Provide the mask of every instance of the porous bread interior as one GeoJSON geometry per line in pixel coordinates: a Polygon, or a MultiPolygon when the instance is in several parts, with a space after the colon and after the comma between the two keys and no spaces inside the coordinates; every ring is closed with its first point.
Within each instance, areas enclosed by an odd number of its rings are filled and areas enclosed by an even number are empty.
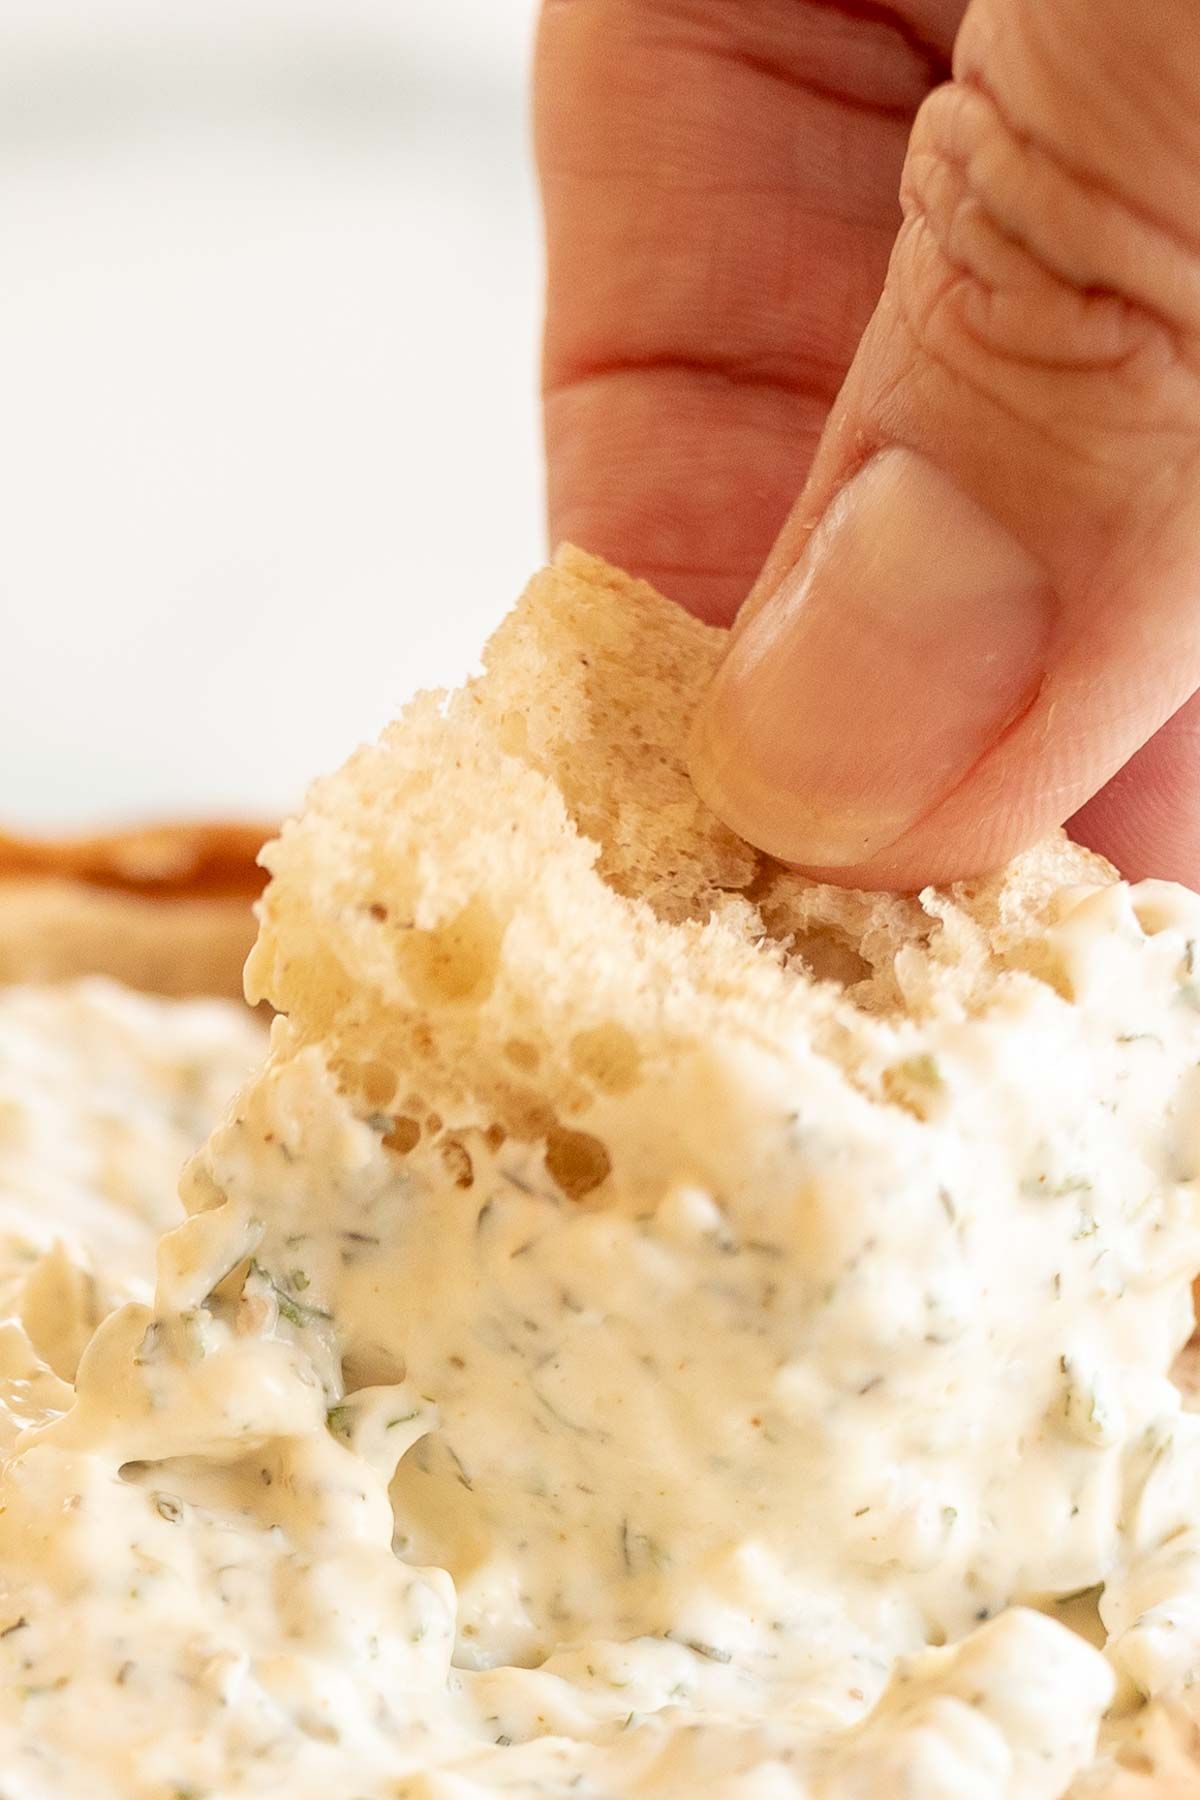
{"type": "Polygon", "coordinates": [[[452,695],[420,695],[379,739],[311,789],[306,808],[263,853],[272,878],[260,907],[260,936],[247,964],[247,994],[289,1015],[279,1053],[316,1041],[365,1108],[394,1117],[393,1147],[410,1148],[420,1134],[475,1127],[547,1142],[546,1165],[567,1193],[599,1186],[613,1149],[589,1133],[590,1113],[701,1043],[785,1046],[798,1030],[852,1066],[856,1036],[873,1019],[979,1005],[1008,970],[1056,980],[1041,931],[1051,896],[1064,886],[1113,880],[1110,866],[1058,835],[991,878],[913,897],[852,892],[807,881],[740,841],[699,800],[686,771],[690,715],[722,652],[726,636],[595,558],[566,547],[537,578],[486,648],[483,673],[452,695]]]}

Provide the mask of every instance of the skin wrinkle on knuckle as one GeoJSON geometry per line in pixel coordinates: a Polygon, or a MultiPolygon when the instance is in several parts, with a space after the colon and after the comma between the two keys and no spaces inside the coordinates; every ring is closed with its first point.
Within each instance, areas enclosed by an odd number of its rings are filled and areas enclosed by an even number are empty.
{"type": "Polygon", "coordinates": [[[713,622],[727,623],[746,592],[800,485],[825,412],[825,404],[775,387],[737,387],[680,373],[650,375],[635,370],[560,389],[546,398],[545,421],[548,461],[547,507],[552,539],[568,538],[629,567],[713,622]]]}
{"type": "Polygon", "coordinates": [[[954,60],[959,89],[975,93],[1002,114],[1011,136],[1050,162],[1076,186],[1089,190],[1098,208],[1110,206],[1161,237],[1200,257],[1200,232],[1196,225],[1196,189],[1200,174],[1200,62],[1195,55],[1195,0],[1154,0],[1140,5],[1118,0],[975,0],[956,43],[954,60]]]}
{"type": "MultiPolygon", "coordinates": [[[[902,272],[897,282],[895,317],[907,345],[906,366],[901,380],[891,382],[892,391],[898,393],[905,383],[919,382],[928,367],[944,378],[954,390],[965,391],[1016,426],[1031,433],[1056,452],[1068,447],[1052,408],[1049,417],[1039,416],[1041,409],[1024,410],[1014,402],[1006,361],[975,344],[954,317],[954,302],[968,278],[943,259],[941,278],[935,283],[923,274],[919,279],[906,279],[902,272]]],[[[927,221],[915,218],[909,242],[919,243],[922,227],[928,230],[927,221]]],[[[903,272],[904,258],[900,257],[896,266],[903,272]]]]}
{"type": "MultiPolygon", "coordinates": [[[[615,354],[593,362],[578,358],[551,370],[541,389],[545,401],[598,384],[635,376],[661,379],[665,388],[672,383],[706,384],[716,388],[762,389],[791,398],[810,399],[829,406],[840,384],[841,372],[835,365],[801,357],[687,355],[664,352],[656,354],[615,354]]],[[[664,404],[669,404],[669,396],[664,393],[664,404]]]]}
{"type": "Polygon", "coordinates": [[[917,354],[1009,419],[1077,461],[1106,466],[1143,451],[1146,438],[1155,437],[1173,453],[1196,440],[1197,366],[1176,332],[1127,295],[1080,288],[1039,254],[1038,245],[1014,233],[1011,217],[994,213],[991,193],[973,179],[973,163],[954,132],[942,133],[931,100],[918,123],[903,185],[904,220],[893,257],[891,280],[897,319],[917,354]]]}
{"type": "Polygon", "coordinates": [[[744,155],[704,157],[730,129],[751,138],[799,103],[824,116],[822,128],[789,171],[786,133],[779,133],[763,170],[773,192],[790,191],[802,180],[813,202],[819,166],[826,160],[835,175],[854,144],[838,128],[857,112],[873,117],[878,130],[896,134],[897,164],[913,116],[932,82],[943,78],[948,67],[940,52],[913,35],[902,10],[863,0],[661,0],[570,0],[569,24],[558,30],[552,12],[544,9],[539,37],[535,119],[543,184],[549,191],[574,182],[608,184],[622,178],[701,193],[718,188],[729,166],[745,163],[744,155]],[[621,139],[647,151],[628,160],[621,155],[621,139]],[[632,131],[611,129],[626,114],[632,131]],[[729,110],[740,83],[745,90],[740,104],[729,110]],[[820,152],[825,143],[840,144],[837,155],[820,152]],[[840,25],[822,31],[820,22],[832,16],[840,25]],[[766,105],[750,102],[756,91],[766,105]]]}
{"type": "MultiPolygon", "coordinates": [[[[538,152],[542,189],[550,204],[571,203],[577,191],[630,189],[625,202],[637,204],[656,192],[705,202],[731,195],[748,204],[762,198],[800,200],[813,213],[871,224],[884,222],[875,178],[885,146],[898,170],[919,94],[902,105],[868,104],[830,75],[787,66],[732,42],[711,44],[647,32],[632,46],[610,41],[595,51],[585,72],[568,65],[555,82],[573,104],[539,108],[538,152]]],[[[894,230],[895,190],[888,198],[887,215],[894,230]]]]}
{"type": "Polygon", "coordinates": [[[840,385],[855,342],[879,293],[893,232],[825,224],[797,206],[764,207],[729,203],[711,213],[718,239],[711,255],[690,252],[677,242],[679,207],[659,234],[666,247],[656,251],[645,225],[626,226],[624,211],[597,227],[581,252],[569,233],[549,258],[551,314],[544,343],[544,376],[549,389],[613,370],[654,373],[675,370],[733,387],[762,384],[814,394],[828,406],[840,385]]]}
{"type": "Polygon", "coordinates": [[[662,33],[727,50],[741,46],[751,59],[762,62],[787,81],[813,46],[835,77],[846,72],[846,46],[863,50],[866,67],[876,74],[882,49],[891,68],[872,93],[847,86],[844,98],[882,107],[907,103],[911,112],[929,87],[949,76],[953,27],[959,7],[950,0],[944,31],[920,17],[927,8],[889,4],[886,0],[542,0],[541,29],[587,16],[609,29],[621,24],[639,31],[647,23],[662,33]]]}
{"type": "Polygon", "coordinates": [[[1169,229],[1131,199],[1050,144],[1017,127],[991,89],[977,76],[933,94],[919,116],[913,137],[940,159],[958,168],[966,191],[998,243],[1024,255],[1030,276],[1084,301],[1115,303],[1134,322],[1174,340],[1177,355],[1195,354],[1195,340],[1200,321],[1200,240],[1169,229]]]}
{"type": "Polygon", "coordinates": [[[564,122],[542,160],[547,223],[549,296],[546,348],[550,377],[631,357],[768,354],[780,362],[798,342],[810,356],[825,356],[843,371],[882,279],[898,213],[895,184],[903,159],[904,132],[871,120],[850,131],[842,154],[834,154],[826,104],[767,90],[756,107],[757,80],[748,74],[735,94],[724,75],[695,50],[677,69],[680,102],[667,119],[650,73],[614,75],[614,92],[599,109],[582,93],[574,124],[564,122]],[[584,177],[561,173],[564,162],[590,169],[584,177]]]}
{"type": "MultiPolygon", "coordinates": [[[[969,342],[964,334],[933,329],[902,305],[897,315],[910,343],[910,382],[930,372],[947,385],[951,396],[965,393],[982,406],[982,417],[997,416],[1016,429],[1023,440],[1039,446],[1046,459],[1108,477],[1114,472],[1113,440],[1098,441],[1091,426],[1083,427],[1057,403],[1045,404],[1047,397],[1023,407],[1013,393],[1011,367],[972,344],[975,355],[962,354],[969,342]]],[[[949,284],[943,297],[952,301],[956,284],[949,284]]],[[[945,388],[937,399],[944,405],[945,388]]],[[[936,317],[937,307],[930,308],[930,317],[936,317]]],[[[1127,458],[1117,460],[1118,468],[1127,458]]],[[[979,416],[980,407],[971,409],[979,416]]]]}
{"type": "Polygon", "coordinates": [[[864,97],[848,85],[791,69],[779,62],[733,45],[714,44],[708,48],[707,54],[716,60],[725,60],[770,82],[780,83],[794,93],[852,112],[859,112],[893,123],[907,133],[912,118],[913,102],[907,98],[887,101],[864,97]]]}
{"type": "Polygon", "coordinates": [[[905,13],[937,15],[927,3],[898,9],[863,0],[575,0],[543,17],[539,143],[547,222],[549,301],[542,374],[548,398],[610,372],[726,384],[730,393],[765,382],[829,407],[878,294],[898,219],[896,191],[909,118],[949,50],[916,46],[905,13]],[[905,111],[905,119],[857,118],[847,109],[859,105],[905,111]],[[559,13],[562,29],[546,29],[559,13]]]}

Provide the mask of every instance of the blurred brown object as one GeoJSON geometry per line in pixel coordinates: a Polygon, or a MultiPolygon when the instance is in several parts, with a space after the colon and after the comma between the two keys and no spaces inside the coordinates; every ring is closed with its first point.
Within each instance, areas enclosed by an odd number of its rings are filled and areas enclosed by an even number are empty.
{"type": "Polygon", "coordinates": [[[172,995],[209,994],[240,997],[242,966],[256,930],[252,906],[266,879],[255,858],[274,828],[263,823],[161,824],[96,836],[52,840],[28,839],[0,832],[0,982],[65,980],[87,973],[103,974],[143,990],[172,995]]]}

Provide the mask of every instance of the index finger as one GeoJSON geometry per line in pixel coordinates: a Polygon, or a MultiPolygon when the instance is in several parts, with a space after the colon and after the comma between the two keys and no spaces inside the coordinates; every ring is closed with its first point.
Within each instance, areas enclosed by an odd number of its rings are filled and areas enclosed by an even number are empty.
{"type": "Polygon", "coordinates": [[[929,87],[942,78],[961,4],[954,0],[916,0],[906,9],[815,0],[547,0],[540,23],[535,94],[537,147],[546,220],[548,284],[544,377],[551,537],[570,539],[640,574],[705,618],[729,623],[796,497],[827,412],[878,295],[898,221],[898,180],[911,119],[929,87]]]}

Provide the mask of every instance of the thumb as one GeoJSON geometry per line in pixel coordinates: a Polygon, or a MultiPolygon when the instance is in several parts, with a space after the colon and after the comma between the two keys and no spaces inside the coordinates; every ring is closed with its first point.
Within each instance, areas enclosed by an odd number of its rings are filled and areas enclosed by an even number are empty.
{"type": "Polygon", "coordinates": [[[1192,0],[972,0],[955,49],[954,81],[931,95],[914,125],[902,186],[904,216],[883,295],[826,429],[808,484],[738,622],[729,652],[699,712],[692,769],[702,795],[745,836],[779,857],[846,884],[914,886],[989,869],[1075,813],[1200,685],[1200,144],[1200,13],[1192,0]]]}

